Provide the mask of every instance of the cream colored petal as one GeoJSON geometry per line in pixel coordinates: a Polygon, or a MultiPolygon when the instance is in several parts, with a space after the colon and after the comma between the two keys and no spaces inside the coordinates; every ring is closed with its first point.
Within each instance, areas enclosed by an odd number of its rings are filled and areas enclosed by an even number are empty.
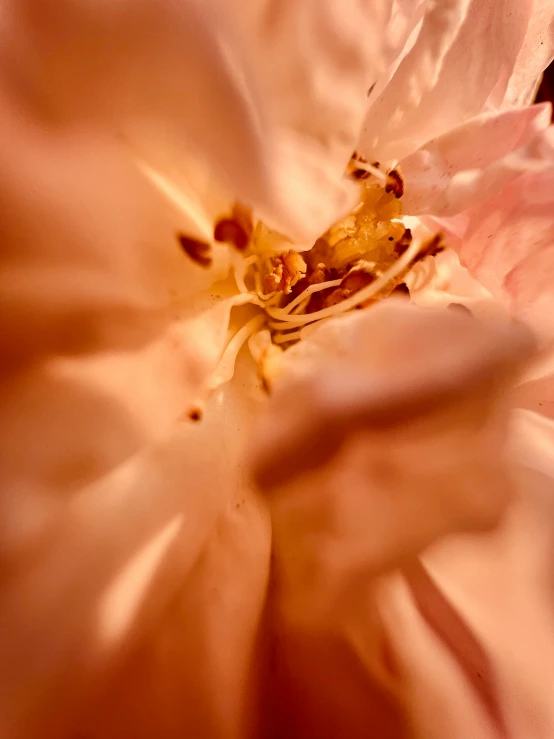
{"type": "Polygon", "coordinates": [[[541,148],[537,138],[549,125],[551,117],[551,105],[545,104],[494,115],[487,115],[473,119],[430,142],[399,164],[405,181],[405,194],[403,198],[403,212],[407,214],[420,214],[429,213],[441,217],[454,215],[492,196],[527,168],[535,167],[541,163],[541,148]]]}
{"type": "Polygon", "coordinates": [[[0,153],[4,175],[0,189],[0,213],[4,242],[0,287],[3,318],[0,342],[5,359],[2,369],[4,485],[5,492],[19,486],[66,489],[102,473],[163,433],[198,398],[226,343],[229,312],[237,289],[211,285],[227,275],[229,264],[226,247],[212,248],[213,266],[207,270],[194,263],[179,245],[178,233],[193,234],[199,229],[197,214],[172,207],[127,160],[109,138],[88,130],[56,132],[35,126],[5,100],[0,153]]]}
{"type": "Polygon", "coordinates": [[[7,3],[1,28],[6,52],[2,72],[7,83],[48,125],[93,123],[129,140],[155,165],[158,154],[157,146],[162,139],[169,155],[189,149],[201,152],[208,165],[222,176],[232,188],[233,194],[247,201],[270,198],[262,106],[256,93],[255,76],[248,71],[232,28],[232,19],[226,18],[224,10],[211,3],[140,0],[130,4],[113,1],[74,3],[69,0],[59,0],[46,6],[35,0],[7,3]]]}
{"type": "MultiPolygon", "coordinates": [[[[145,451],[69,499],[51,501],[50,514],[26,545],[3,550],[0,643],[2,669],[0,692],[2,733],[18,739],[75,736],[150,736],[157,730],[170,737],[189,732],[200,736],[241,737],[250,707],[246,695],[268,569],[269,537],[267,514],[246,483],[242,456],[245,436],[258,403],[254,367],[240,366],[235,380],[210,399],[200,423],[184,422],[162,443],[145,451]]],[[[4,530],[14,523],[17,501],[13,500],[13,508],[2,523],[4,530]]],[[[25,510],[28,523],[41,510],[31,505],[25,510]]]]}
{"type": "Polygon", "coordinates": [[[406,56],[380,97],[370,106],[360,141],[360,148],[372,158],[384,162],[400,159],[418,149],[421,145],[466,120],[487,110],[492,90],[506,89],[532,15],[532,0],[522,3],[517,0],[472,0],[468,2],[437,3],[430,6],[414,47],[406,56]]]}
{"type": "Polygon", "coordinates": [[[292,0],[266,0],[256,3],[245,3],[238,0],[228,0],[251,51],[254,65],[259,72],[279,126],[316,144],[322,156],[331,163],[336,177],[342,175],[354,148],[364,113],[367,91],[385,66],[384,51],[388,39],[384,31],[388,18],[388,3],[379,0],[371,3],[331,0],[308,0],[300,4],[292,0]]]}

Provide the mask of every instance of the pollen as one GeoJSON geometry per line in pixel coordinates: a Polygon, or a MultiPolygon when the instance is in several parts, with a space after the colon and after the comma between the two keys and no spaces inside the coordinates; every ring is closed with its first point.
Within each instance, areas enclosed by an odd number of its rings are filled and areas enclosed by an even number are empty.
{"type": "Polygon", "coordinates": [[[302,256],[297,252],[291,249],[287,252],[270,258],[271,269],[264,277],[264,286],[267,292],[280,291],[286,294],[290,294],[294,286],[305,277],[307,266],[302,256]]]}
{"type": "Polygon", "coordinates": [[[253,226],[252,213],[250,209],[240,204],[236,203],[233,207],[230,215],[220,217],[216,222],[214,226],[214,239],[219,242],[230,244],[240,251],[244,251],[248,246],[252,237],[253,231],[253,226]]]}
{"type": "Polygon", "coordinates": [[[188,236],[182,233],[177,233],[177,239],[179,244],[188,257],[198,265],[206,269],[210,268],[212,264],[211,251],[211,247],[209,243],[188,236]]]}
{"type": "Polygon", "coordinates": [[[387,179],[385,188],[386,192],[392,194],[397,198],[401,198],[404,193],[404,181],[399,168],[390,170],[387,174],[387,179]]]}

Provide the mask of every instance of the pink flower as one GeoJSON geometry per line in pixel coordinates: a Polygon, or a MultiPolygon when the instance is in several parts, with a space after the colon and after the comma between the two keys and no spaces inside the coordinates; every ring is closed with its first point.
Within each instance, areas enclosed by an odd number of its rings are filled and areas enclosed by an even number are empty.
{"type": "Polygon", "coordinates": [[[1,19],[0,124],[2,263],[0,286],[3,352],[0,553],[2,564],[0,733],[14,739],[73,737],[382,737],[540,738],[554,734],[551,551],[552,432],[548,366],[553,152],[549,105],[530,106],[542,71],[553,56],[554,11],[548,0],[259,1],[89,0],[8,0],[1,19]],[[383,300],[397,283],[407,284],[413,305],[404,299],[383,300]],[[448,249],[421,259],[439,229],[448,249]],[[534,352],[528,328],[544,352],[529,370],[523,365],[534,352]],[[359,182],[344,174],[355,150],[354,170],[370,177],[359,182]],[[474,318],[443,309],[451,303],[467,305],[474,318]],[[275,391],[269,403],[259,377],[275,391]]]}

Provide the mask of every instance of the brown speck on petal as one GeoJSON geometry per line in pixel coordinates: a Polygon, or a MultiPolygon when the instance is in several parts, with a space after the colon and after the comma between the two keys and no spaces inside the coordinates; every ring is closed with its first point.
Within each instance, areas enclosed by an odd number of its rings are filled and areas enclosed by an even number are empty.
{"type": "Polygon", "coordinates": [[[197,422],[201,420],[202,420],[202,411],[199,407],[194,407],[189,410],[188,414],[188,418],[192,421],[197,422]]]}
{"type": "Polygon", "coordinates": [[[404,182],[399,169],[396,168],[391,170],[387,174],[387,180],[385,190],[387,193],[392,194],[397,198],[401,198],[404,193],[404,182]]]}
{"type": "Polygon", "coordinates": [[[177,239],[180,245],[187,255],[197,264],[206,269],[212,266],[211,249],[210,244],[206,242],[187,236],[182,233],[177,233],[177,239]]]}
{"type": "Polygon", "coordinates": [[[214,239],[219,242],[231,244],[236,248],[240,250],[246,249],[250,240],[253,230],[253,226],[251,210],[239,204],[235,204],[233,208],[230,216],[223,217],[217,220],[214,229],[214,239]]]}

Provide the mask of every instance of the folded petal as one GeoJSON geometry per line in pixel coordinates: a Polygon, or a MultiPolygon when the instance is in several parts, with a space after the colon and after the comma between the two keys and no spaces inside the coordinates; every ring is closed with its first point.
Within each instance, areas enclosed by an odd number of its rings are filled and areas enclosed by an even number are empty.
{"type": "MultiPolygon", "coordinates": [[[[497,531],[486,536],[475,535],[453,538],[436,547],[425,556],[426,565],[438,586],[465,620],[485,650],[500,709],[510,736],[550,737],[554,729],[554,715],[551,698],[554,675],[554,636],[552,630],[554,599],[552,572],[554,491],[552,475],[552,422],[535,421],[534,414],[520,411],[513,420],[513,436],[510,446],[514,461],[521,465],[515,472],[516,492],[497,531]],[[551,427],[547,436],[544,430],[545,424],[551,427]]],[[[458,637],[451,631],[452,647],[458,637]]]]}
{"type": "MultiPolygon", "coordinates": [[[[277,654],[270,687],[279,697],[274,716],[284,736],[367,736],[367,726],[390,738],[406,735],[405,717],[413,725],[413,710],[422,710],[416,717],[428,727],[433,718],[429,691],[405,679],[406,654],[400,662],[386,616],[379,604],[380,577],[409,562],[436,539],[456,530],[487,530],[496,524],[511,495],[502,451],[506,432],[501,387],[526,349],[514,333],[488,327],[460,313],[423,310],[389,301],[374,308],[326,323],[290,352],[288,371],[280,377],[265,422],[256,434],[254,463],[258,482],[265,490],[272,514],[274,550],[274,596],[270,603],[277,654]]],[[[436,729],[458,726],[461,738],[469,727],[489,726],[487,715],[481,718],[478,701],[455,666],[448,676],[456,696],[436,729]],[[468,705],[474,712],[474,720],[465,712],[468,705]]],[[[431,673],[423,685],[431,686],[434,677],[431,673]]]]}
{"type": "Polygon", "coordinates": [[[427,143],[419,150],[402,161],[400,165],[405,181],[405,194],[403,198],[403,212],[407,214],[420,214],[431,213],[437,216],[451,216],[491,197],[510,181],[521,174],[535,154],[535,162],[540,165],[540,151],[536,152],[535,139],[549,126],[551,115],[551,105],[544,104],[523,109],[475,118],[427,143]]]}
{"type": "Polygon", "coordinates": [[[541,139],[543,151],[536,171],[528,171],[508,184],[498,195],[465,212],[467,227],[458,247],[462,264],[496,296],[507,301],[514,315],[528,322],[543,340],[547,341],[553,332],[551,303],[552,293],[548,275],[553,263],[554,237],[551,214],[554,195],[554,176],[552,138],[553,133],[550,129],[541,139]]]}
{"type": "MultiPolygon", "coordinates": [[[[522,45],[517,56],[513,70],[506,90],[500,102],[498,95],[492,95],[491,102],[494,107],[508,108],[528,105],[533,102],[543,72],[554,58],[554,9],[550,0],[534,0],[532,11],[522,45]]],[[[499,88],[498,93],[503,92],[499,88]]]]}
{"type": "Polygon", "coordinates": [[[415,44],[403,60],[380,97],[370,105],[360,141],[360,149],[381,162],[397,161],[416,150],[426,141],[433,139],[466,120],[485,111],[493,90],[506,89],[524,39],[533,8],[532,0],[522,3],[518,0],[473,0],[466,2],[452,1],[430,4],[415,44]],[[491,28],[495,29],[494,39],[491,38],[491,28]]]}

